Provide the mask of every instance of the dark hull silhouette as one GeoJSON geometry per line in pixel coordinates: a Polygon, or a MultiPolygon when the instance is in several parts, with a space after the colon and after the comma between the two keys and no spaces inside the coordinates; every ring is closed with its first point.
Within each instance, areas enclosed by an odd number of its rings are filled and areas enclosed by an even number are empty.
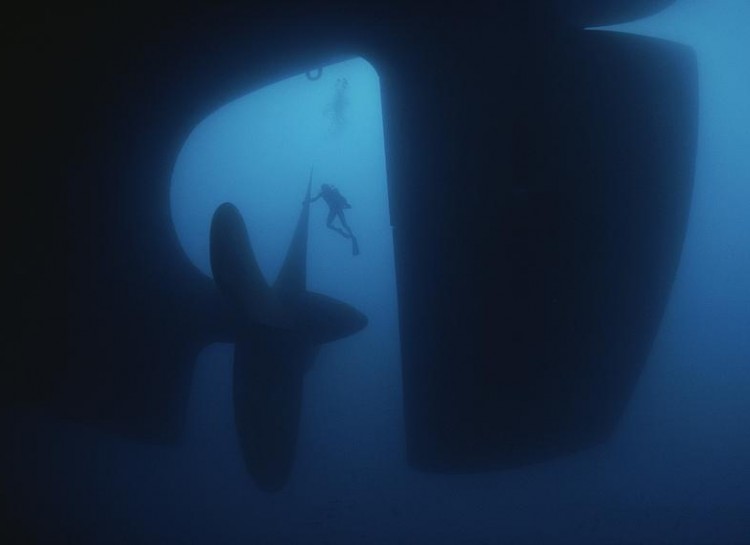
{"type": "Polygon", "coordinates": [[[647,356],[670,292],[684,236],[691,193],[695,137],[696,87],[693,57],[681,46],[640,37],[552,28],[531,36],[506,35],[499,50],[509,53],[467,61],[472,52],[453,44],[433,63],[416,55],[399,57],[399,66],[384,83],[387,102],[386,139],[396,254],[409,460],[420,468],[451,471],[505,467],[544,459],[604,440],[617,424],[647,356]],[[495,62],[498,78],[477,82],[473,97],[465,97],[464,84],[486,64],[495,62]],[[448,57],[457,60],[451,77],[439,85],[417,89],[416,81],[433,80],[448,57]],[[461,100],[465,104],[452,116],[440,116],[461,100]],[[512,43],[525,45],[526,55],[516,58],[512,43]]]}
{"type": "Polygon", "coordinates": [[[169,180],[177,153],[193,126],[220,106],[266,84],[359,54],[374,64],[381,81],[399,296],[408,452],[412,466],[443,471],[483,470],[542,459],[603,440],[618,421],[655,335],[678,260],[689,203],[695,140],[695,63],[691,50],[659,40],[584,32],[584,25],[616,22],[648,14],[668,5],[669,1],[542,1],[525,3],[462,3],[426,10],[419,3],[359,2],[344,8],[320,2],[225,3],[220,7],[152,3],[146,10],[91,11],[78,15],[52,9],[18,22],[5,50],[8,102],[7,133],[15,136],[8,149],[3,202],[21,211],[20,228],[10,230],[10,315],[17,328],[8,335],[2,397],[5,405],[45,405],[62,414],[140,439],[172,442],[180,437],[195,354],[212,341],[236,342],[239,321],[210,278],[201,275],[181,250],[169,214],[169,180]]]}

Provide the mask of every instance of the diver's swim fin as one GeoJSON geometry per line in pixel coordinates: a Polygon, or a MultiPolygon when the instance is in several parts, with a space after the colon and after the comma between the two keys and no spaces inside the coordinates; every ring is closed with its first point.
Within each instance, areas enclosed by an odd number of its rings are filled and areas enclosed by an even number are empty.
{"type": "Polygon", "coordinates": [[[358,242],[356,238],[357,237],[352,236],[352,254],[355,256],[359,255],[360,252],[358,242]]]}

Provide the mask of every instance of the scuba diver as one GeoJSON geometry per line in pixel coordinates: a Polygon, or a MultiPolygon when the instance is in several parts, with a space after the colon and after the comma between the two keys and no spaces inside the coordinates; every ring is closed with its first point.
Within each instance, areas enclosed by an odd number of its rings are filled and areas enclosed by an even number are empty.
{"type": "Polygon", "coordinates": [[[346,78],[338,78],[334,87],[332,100],[326,107],[323,114],[330,119],[330,133],[337,134],[346,127],[347,111],[349,102],[348,91],[348,82],[346,78]]]}
{"type": "Polygon", "coordinates": [[[322,197],[330,209],[326,221],[326,226],[342,235],[344,238],[352,240],[352,251],[355,256],[359,254],[359,248],[358,243],[345,219],[344,210],[352,207],[335,187],[327,184],[322,184],[319,194],[313,198],[305,201],[305,203],[311,203],[316,201],[322,197]],[[338,218],[343,228],[337,227],[333,223],[336,218],[338,218]]]}

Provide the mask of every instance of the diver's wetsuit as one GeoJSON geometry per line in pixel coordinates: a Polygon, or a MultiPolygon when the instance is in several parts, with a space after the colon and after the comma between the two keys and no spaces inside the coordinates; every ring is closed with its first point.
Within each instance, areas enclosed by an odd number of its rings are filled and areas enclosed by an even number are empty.
{"type": "Polygon", "coordinates": [[[347,239],[352,239],[353,243],[353,252],[356,256],[359,252],[357,242],[346,220],[344,213],[345,209],[351,208],[351,206],[335,187],[323,184],[319,194],[310,200],[311,203],[322,197],[328,206],[329,210],[326,222],[327,227],[337,232],[347,239]],[[338,218],[343,228],[336,227],[333,223],[336,218],[338,218]]]}

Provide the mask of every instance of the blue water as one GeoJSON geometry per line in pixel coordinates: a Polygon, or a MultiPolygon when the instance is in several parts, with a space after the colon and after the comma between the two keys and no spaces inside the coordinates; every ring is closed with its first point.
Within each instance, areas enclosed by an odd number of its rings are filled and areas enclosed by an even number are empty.
{"type": "Polygon", "coordinates": [[[386,170],[377,72],[364,60],[356,59],[325,67],[319,81],[300,75],[247,95],[207,117],[189,136],[175,164],[171,196],[172,217],[182,247],[197,268],[208,275],[208,231],[211,214],[219,203],[229,200],[242,210],[262,272],[272,282],[279,268],[313,167],[313,184],[333,183],[354,206],[347,214],[363,251],[355,259],[347,242],[325,227],[325,206],[316,202],[311,215],[308,288],[348,301],[371,318],[367,330],[323,348],[315,366],[306,377],[297,460],[287,488],[272,496],[258,491],[244,469],[234,428],[231,400],[231,344],[208,346],[196,360],[184,443],[173,447],[139,444],[46,415],[22,415],[39,430],[39,444],[47,459],[36,478],[49,487],[17,494],[19,510],[44,523],[39,531],[50,539],[64,537],[72,543],[226,543],[364,544],[431,543],[599,544],[610,543],[738,544],[750,542],[750,107],[750,1],[681,1],[660,15],[612,29],[660,37],[688,44],[697,51],[700,73],[700,127],[694,196],[685,246],[672,295],[657,341],[619,430],[608,444],[547,463],[509,471],[469,475],[438,476],[411,471],[405,463],[394,263],[386,187],[386,170]],[[342,95],[337,82],[343,77],[349,82],[342,95]]]}

